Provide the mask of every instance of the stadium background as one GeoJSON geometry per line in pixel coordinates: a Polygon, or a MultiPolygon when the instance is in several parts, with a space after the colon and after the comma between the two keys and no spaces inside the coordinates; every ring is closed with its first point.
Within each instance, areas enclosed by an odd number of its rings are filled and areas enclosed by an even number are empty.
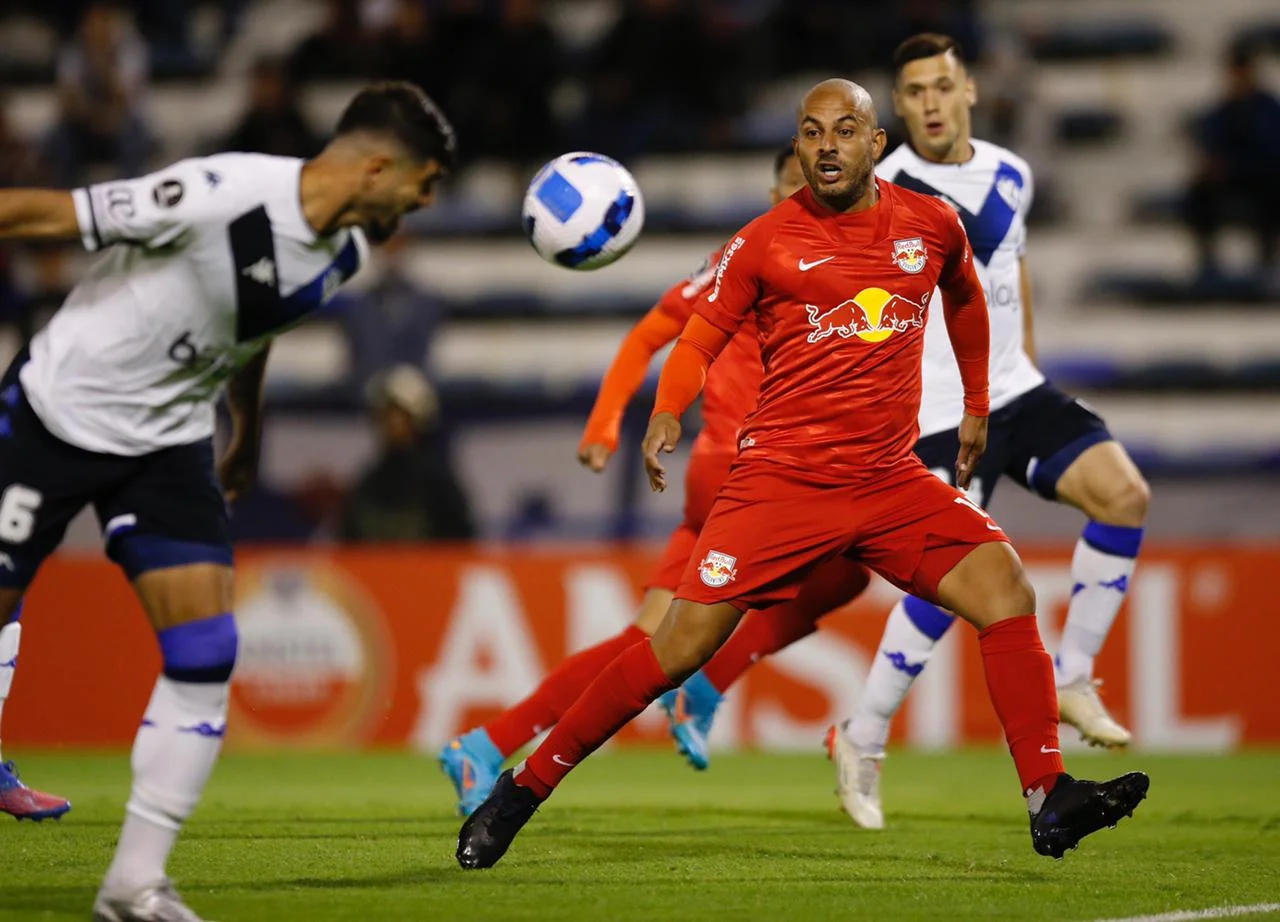
{"type": "MultiPolygon", "coordinates": [[[[523,694],[557,658],[626,624],[656,545],[678,518],[679,500],[644,490],[635,443],[646,414],[640,396],[612,470],[596,478],[574,463],[576,445],[597,381],[625,330],[661,293],[763,206],[774,150],[789,137],[794,101],[814,80],[840,72],[867,84],[891,124],[885,57],[899,38],[928,27],[952,32],[978,53],[979,109],[975,133],[1020,151],[1037,171],[1038,195],[1030,241],[1040,362],[1053,379],[1097,405],[1152,481],[1154,497],[1145,553],[1118,629],[1100,663],[1108,702],[1147,748],[1218,750],[1280,737],[1264,656],[1280,642],[1271,576],[1280,564],[1280,329],[1275,266],[1255,266],[1246,229],[1226,230],[1222,266],[1206,271],[1178,211],[1196,161],[1191,120],[1222,95],[1224,50],[1245,36],[1263,50],[1263,80],[1276,87],[1280,21],[1246,0],[1219,0],[1208,17],[1200,0],[1033,0],[778,3],[765,0],[529,0],[153,2],[128,5],[131,35],[115,58],[131,92],[106,151],[75,144],[55,75],[68,76],[82,4],[6,4],[0,19],[0,183],[76,182],[250,141],[278,153],[306,153],[365,77],[416,76],[459,124],[466,167],[329,314],[281,337],[270,362],[262,487],[236,507],[241,566],[237,607],[245,640],[230,739],[240,746],[390,744],[429,748],[523,694]],[[380,371],[403,360],[421,368],[439,399],[439,415],[421,446],[467,499],[440,534],[468,534],[468,541],[354,542],[345,537],[344,498],[380,450],[365,395],[380,371]],[[519,201],[528,178],[546,156],[578,147],[612,153],[633,169],[646,199],[649,225],[634,251],[614,267],[580,275],[542,264],[519,236],[519,201]]],[[[23,745],[128,744],[153,671],[132,668],[153,655],[123,579],[102,559],[96,522],[83,516],[35,588],[5,739],[23,745]]],[[[718,743],[810,748],[854,700],[893,594],[881,584],[866,601],[750,676],[716,729],[718,743]]],[[[895,739],[925,747],[996,739],[968,633],[955,631],[922,682],[895,739]]],[[[1049,641],[1065,613],[1069,559],[1080,517],[1004,486],[993,509],[1031,561],[1049,641]]],[[[74,251],[3,248],[0,349],[7,359],[71,284],[87,257],[74,251]]],[[[662,736],[650,714],[628,738],[662,736]]]]}

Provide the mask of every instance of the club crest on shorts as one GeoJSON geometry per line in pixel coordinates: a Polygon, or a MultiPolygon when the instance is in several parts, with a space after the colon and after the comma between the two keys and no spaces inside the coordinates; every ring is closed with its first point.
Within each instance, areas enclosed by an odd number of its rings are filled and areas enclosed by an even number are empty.
{"type": "Polygon", "coordinates": [[[895,240],[893,246],[893,258],[897,265],[904,271],[911,274],[917,274],[923,270],[927,262],[928,254],[922,237],[914,237],[905,239],[895,240]]]}
{"type": "Polygon", "coordinates": [[[717,551],[709,551],[706,556],[699,564],[699,575],[702,582],[710,588],[721,588],[736,578],[736,557],[717,551]]]}

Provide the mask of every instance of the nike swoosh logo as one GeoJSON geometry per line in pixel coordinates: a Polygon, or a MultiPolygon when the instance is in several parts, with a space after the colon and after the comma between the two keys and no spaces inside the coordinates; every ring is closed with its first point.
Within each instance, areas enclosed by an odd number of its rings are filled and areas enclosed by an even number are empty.
{"type": "Polygon", "coordinates": [[[570,763],[561,759],[558,754],[553,754],[552,761],[555,763],[568,768],[574,767],[577,763],[570,763]]]}
{"type": "Polygon", "coordinates": [[[828,257],[811,262],[807,262],[803,258],[799,260],[799,269],[802,273],[835,258],[833,255],[828,257]]]}
{"type": "MultiPolygon", "coordinates": [[[[1041,753],[1045,754],[1056,753],[1061,753],[1061,749],[1051,748],[1046,747],[1042,744],[1040,748],[1041,753]]],[[[553,755],[553,759],[555,758],[553,755]]]]}

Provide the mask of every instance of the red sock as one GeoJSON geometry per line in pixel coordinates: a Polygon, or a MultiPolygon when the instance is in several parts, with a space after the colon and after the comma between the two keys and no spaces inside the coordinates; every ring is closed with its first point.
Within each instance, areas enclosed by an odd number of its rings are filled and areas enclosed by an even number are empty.
{"type": "Polygon", "coordinates": [[[619,634],[565,658],[551,671],[531,694],[486,724],[483,728],[505,758],[524,746],[540,733],[556,723],[595,677],[627,648],[646,639],[647,635],[632,624],[619,634]]]}
{"type": "Polygon", "coordinates": [[[978,633],[987,686],[992,703],[1003,728],[1025,796],[1040,786],[1047,795],[1064,769],[1058,734],[1059,714],[1052,661],[1043,647],[1034,614],[1000,621],[978,633]]]}
{"type": "Polygon", "coordinates": [[[662,694],[675,686],[659,665],[648,640],[630,647],[602,671],[563,716],[551,732],[528,758],[514,778],[543,799],[547,798],[568,772],[662,694]]]}
{"type": "Polygon", "coordinates": [[[777,652],[814,632],[819,618],[842,606],[860,594],[868,584],[869,574],[862,566],[840,556],[816,569],[805,582],[798,596],[791,602],[776,606],[764,612],[750,611],[738,628],[702,670],[704,677],[722,694],[748,669],[759,659],[777,652]]]}

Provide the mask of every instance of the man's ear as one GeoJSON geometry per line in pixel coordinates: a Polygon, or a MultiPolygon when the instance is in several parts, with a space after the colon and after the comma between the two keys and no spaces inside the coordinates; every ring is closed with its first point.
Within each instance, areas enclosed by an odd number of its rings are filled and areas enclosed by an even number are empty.
{"type": "Polygon", "coordinates": [[[362,176],[362,187],[367,189],[375,185],[380,177],[391,167],[393,160],[390,156],[382,153],[372,154],[365,158],[362,176]]]}

